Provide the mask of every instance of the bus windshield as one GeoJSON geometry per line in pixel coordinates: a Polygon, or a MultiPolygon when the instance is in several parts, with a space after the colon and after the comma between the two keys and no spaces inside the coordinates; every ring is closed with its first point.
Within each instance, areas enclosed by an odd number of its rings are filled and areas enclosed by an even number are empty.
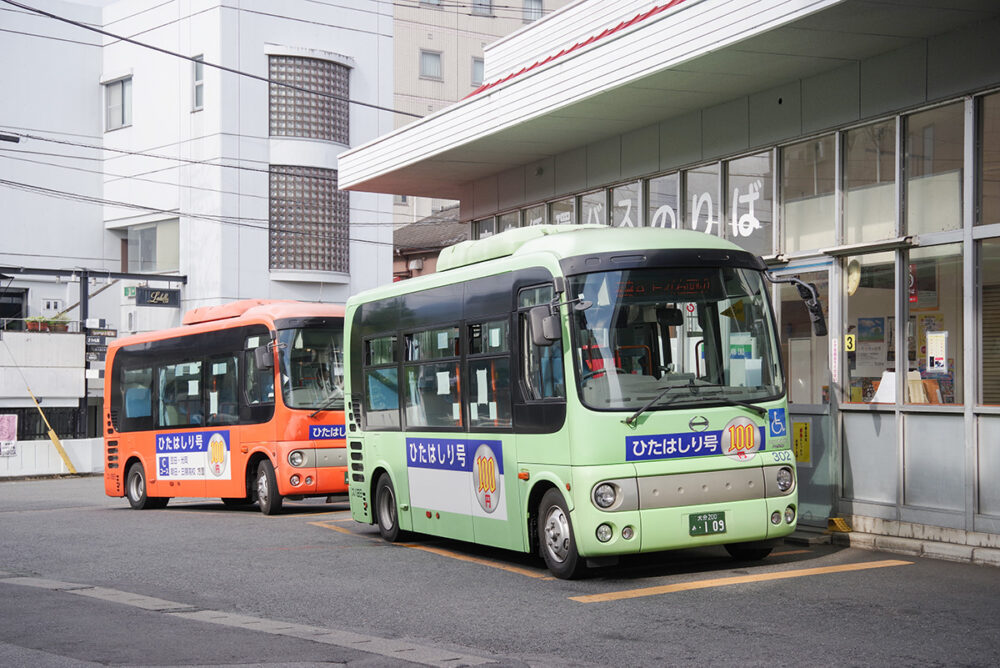
{"type": "Polygon", "coordinates": [[[285,328],[278,331],[282,393],[285,404],[288,408],[342,410],[344,405],[343,330],[326,327],[285,328]]]}
{"type": "Polygon", "coordinates": [[[761,401],[783,395],[783,383],[768,296],[760,272],[736,267],[702,267],[698,268],[646,268],[594,273],[570,277],[568,295],[592,303],[570,315],[579,393],[584,404],[596,410],[636,410],[653,401],[650,410],[716,403],[761,401]]]}

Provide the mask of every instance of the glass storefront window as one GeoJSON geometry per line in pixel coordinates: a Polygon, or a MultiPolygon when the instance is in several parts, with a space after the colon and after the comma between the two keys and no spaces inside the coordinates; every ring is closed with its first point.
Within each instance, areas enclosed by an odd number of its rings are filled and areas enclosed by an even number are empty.
{"type": "Polygon", "coordinates": [[[906,148],[906,233],[917,234],[958,229],[962,228],[962,189],[964,133],[964,108],[962,102],[911,115],[907,119],[906,148]]]}
{"type": "Polygon", "coordinates": [[[639,203],[639,182],[616,186],[611,189],[611,198],[612,226],[621,227],[636,227],[641,226],[639,203]]]}
{"type": "MultiPolygon", "coordinates": [[[[828,336],[818,337],[814,335],[811,321],[797,288],[790,284],[778,284],[778,297],[780,312],[780,344],[788,386],[788,400],[790,404],[830,404],[829,365],[829,351],[828,336]]],[[[816,286],[827,322],[829,322],[829,280],[827,271],[794,274],[800,279],[816,286]]]]}
{"type": "Polygon", "coordinates": [[[720,173],[718,164],[712,164],[685,172],[685,200],[688,204],[689,228],[718,235],[721,217],[719,196],[720,186],[720,173]]]}
{"type": "Polygon", "coordinates": [[[978,296],[981,328],[979,338],[981,349],[981,391],[980,402],[984,404],[1000,404],[1000,238],[982,240],[978,245],[979,270],[977,282],[980,286],[980,292],[978,296]]]}
{"type": "Polygon", "coordinates": [[[844,217],[846,232],[846,243],[850,244],[895,238],[895,166],[896,154],[895,121],[891,120],[847,131],[845,136],[844,217]]]}
{"type": "Polygon", "coordinates": [[[782,149],[782,170],[780,200],[783,232],[782,249],[789,253],[805,250],[818,250],[835,245],[835,178],[836,164],[835,135],[823,137],[788,146],[782,149]]]}
{"type": "Polygon", "coordinates": [[[538,205],[524,209],[524,222],[525,226],[533,226],[543,224],[546,222],[546,209],[545,205],[538,205]]]}
{"type": "Polygon", "coordinates": [[[679,175],[675,173],[651,179],[647,183],[648,196],[647,205],[647,224],[652,227],[680,228],[680,214],[678,194],[679,180],[679,175]]]}
{"type": "Polygon", "coordinates": [[[549,203],[549,221],[553,224],[576,224],[576,215],[575,196],[549,203]]]}
{"type": "Polygon", "coordinates": [[[485,239],[494,235],[496,231],[494,218],[490,217],[473,222],[474,239],[485,239]]]}
{"type": "Polygon", "coordinates": [[[907,340],[914,336],[913,346],[916,352],[916,361],[910,360],[906,383],[907,402],[918,404],[960,404],[964,401],[962,392],[963,376],[963,268],[961,243],[910,249],[908,265],[908,323],[907,340]]]}
{"type": "MultiPolygon", "coordinates": [[[[887,252],[847,258],[846,319],[843,324],[844,348],[847,369],[844,400],[848,403],[895,403],[896,367],[894,338],[895,272],[894,252],[887,252]]],[[[910,352],[911,362],[915,364],[915,350],[910,352]]]]}
{"type": "Polygon", "coordinates": [[[1000,93],[987,96],[982,99],[981,116],[979,131],[980,171],[979,178],[980,215],[975,224],[991,224],[1000,223],[1000,93]]]}
{"type": "Polygon", "coordinates": [[[581,223],[586,224],[592,224],[607,225],[607,202],[606,191],[603,190],[586,194],[581,197],[581,223]]]}
{"type": "Polygon", "coordinates": [[[726,212],[728,217],[724,237],[756,255],[769,255],[773,253],[773,183],[772,152],[761,153],[727,162],[727,199],[726,212]]]}
{"type": "Polygon", "coordinates": [[[518,211],[508,212],[509,213],[502,214],[497,217],[497,228],[499,232],[502,232],[519,227],[520,223],[520,216],[518,211]]]}

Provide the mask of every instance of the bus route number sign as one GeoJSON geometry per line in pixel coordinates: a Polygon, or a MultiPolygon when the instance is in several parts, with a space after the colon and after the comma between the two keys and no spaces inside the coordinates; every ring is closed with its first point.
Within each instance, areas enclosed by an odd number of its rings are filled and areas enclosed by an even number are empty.
{"type": "Polygon", "coordinates": [[[725,512],[712,512],[708,513],[689,514],[689,535],[693,536],[697,536],[719,534],[726,532],[726,525],[725,512]]]}

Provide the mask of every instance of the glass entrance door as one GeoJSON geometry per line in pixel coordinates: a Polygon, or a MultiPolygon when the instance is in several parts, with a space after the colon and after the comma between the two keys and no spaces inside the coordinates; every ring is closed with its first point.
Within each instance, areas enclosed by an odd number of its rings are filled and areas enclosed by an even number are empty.
{"type": "MultiPolygon", "coordinates": [[[[780,325],[779,338],[787,381],[789,405],[789,428],[796,455],[799,485],[799,524],[826,527],[828,518],[832,515],[837,493],[837,486],[832,417],[830,407],[833,394],[830,361],[830,342],[828,336],[818,337],[814,334],[809,316],[796,287],[789,284],[778,284],[776,303],[780,325]]],[[[789,267],[772,272],[775,276],[794,276],[817,287],[826,319],[830,324],[829,303],[831,262],[811,263],[807,266],[789,267]]]]}

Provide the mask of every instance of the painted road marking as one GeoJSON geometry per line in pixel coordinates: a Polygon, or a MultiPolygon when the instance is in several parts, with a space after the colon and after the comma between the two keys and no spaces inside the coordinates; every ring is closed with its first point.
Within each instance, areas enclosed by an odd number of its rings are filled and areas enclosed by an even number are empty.
{"type": "Polygon", "coordinates": [[[213,610],[202,610],[194,606],[107,588],[32,577],[3,577],[11,574],[0,572],[0,583],[25,586],[83,596],[137,608],[178,618],[338,646],[401,660],[433,666],[481,665],[495,662],[495,658],[488,658],[417,644],[404,640],[384,638],[347,631],[310,626],[213,610]]]}
{"type": "Polygon", "coordinates": [[[424,551],[441,556],[467,562],[474,563],[540,580],[554,580],[555,578],[549,575],[544,571],[539,571],[510,565],[495,561],[467,555],[436,547],[410,543],[401,543],[400,546],[424,551]]]}
{"type": "Polygon", "coordinates": [[[309,522],[308,524],[332,530],[341,533],[349,535],[359,535],[344,527],[336,526],[333,521],[322,521],[318,522],[309,522]]]}
{"type": "Polygon", "coordinates": [[[810,553],[810,550],[806,549],[801,549],[797,550],[790,550],[778,552],[773,552],[769,555],[772,557],[797,555],[810,553]]]}
{"type": "MultiPolygon", "coordinates": [[[[473,563],[541,580],[554,580],[555,578],[542,571],[533,570],[496,561],[463,554],[442,548],[412,543],[396,543],[399,546],[423,551],[440,556],[466,562],[473,563]]],[[[364,537],[369,540],[382,542],[380,538],[358,534],[347,528],[335,525],[342,520],[330,520],[318,522],[309,522],[309,524],[338,532],[343,534],[364,537]]]]}
{"type": "Polygon", "coordinates": [[[869,569],[909,565],[914,562],[895,560],[882,560],[884,561],[865,562],[835,566],[792,570],[704,580],[598,594],[570,597],[571,600],[583,603],[593,603],[613,601],[709,588],[817,575],[865,570],[869,569]]]}

